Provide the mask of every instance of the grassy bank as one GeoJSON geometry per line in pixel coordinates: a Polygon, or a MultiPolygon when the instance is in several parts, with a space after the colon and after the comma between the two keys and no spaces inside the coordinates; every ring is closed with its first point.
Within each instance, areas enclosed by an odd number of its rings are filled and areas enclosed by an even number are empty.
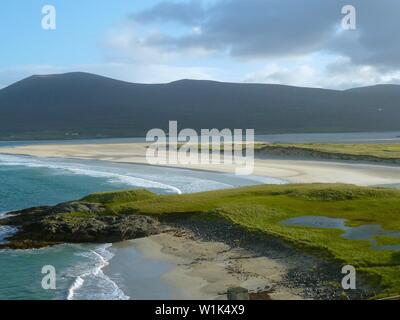
{"type": "Polygon", "coordinates": [[[400,159],[400,144],[339,144],[323,143],[319,144],[313,143],[307,144],[279,144],[265,145],[261,148],[259,145],[258,149],[270,150],[275,149],[287,150],[289,152],[292,150],[302,150],[310,152],[315,152],[325,154],[361,157],[372,157],[377,159],[390,160],[396,160],[400,159]]]}
{"type": "MultiPolygon", "coordinates": [[[[135,214],[158,215],[198,213],[206,218],[207,214],[214,213],[232,222],[250,230],[256,230],[285,240],[302,249],[314,249],[322,255],[346,264],[354,265],[358,269],[372,276],[378,284],[383,286],[387,295],[400,293],[400,252],[388,250],[379,251],[372,249],[369,240],[347,240],[340,236],[344,231],[333,229],[326,229],[303,227],[285,226],[279,223],[285,219],[302,216],[322,216],[347,219],[348,226],[358,226],[368,224],[379,224],[387,230],[400,230],[400,191],[384,189],[358,187],[350,185],[326,184],[308,184],[306,185],[266,185],[182,195],[170,195],[156,196],[145,190],[90,195],[82,200],[106,204],[110,214],[135,214]]],[[[380,243],[400,244],[400,239],[392,238],[386,236],[375,239],[380,243]]]]}

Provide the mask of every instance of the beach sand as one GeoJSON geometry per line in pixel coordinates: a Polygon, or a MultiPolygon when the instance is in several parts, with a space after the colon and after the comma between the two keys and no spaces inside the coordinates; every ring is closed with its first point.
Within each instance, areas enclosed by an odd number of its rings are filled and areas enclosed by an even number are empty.
{"type": "MultiPolygon", "coordinates": [[[[287,273],[287,267],[280,261],[262,256],[257,256],[250,252],[239,248],[233,248],[222,242],[203,241],[186,236],[165,233],[160,235],[113,244],[112,250],[115,255],[110,264],[104,271],[111,279],[116,273],[121,275],[119,284],[127,295],[134,299],[141,296],[138,291],[138,280],[135,276],[136,257],[129,259],[129,251],[140,250],[145,258],[167,264],[167,269],[161,275],[158,273],[152,274],[150,269],[147,280],[150,284],[159,282],[174,290],[159,289],[160,285],[156,285],[153,291],[158,290],[151,298],[159,296],[170,299],[184,299],[225,300],[228,288],[240,286],[249,289],[250,292],[269,291],[268,295],[272,299],[296,300],[301,298],[301,290],[285,287],[282,283],[284,277],[287,273]]],[[[143,281],[139,283],[145,292],[151,292],[143,281]]]]}
{"type": "MultiPolygon", "coordinates": [[[[286,159],[278,159],[258,158],[256,153],[253,175],[264,176],[283,179],[292,183],[312,183],[316,182],[325,183],[348,183],[364,186],[398,184],[400,183],[400,167],[375,164],[327,161],[302,160],[286,159]]],[[[37,145],[10,147],[4,147],[0,148],[0,154],[27,155],[41,157],[56,157],[67,158],[100,160],[116,162],[143,164],[148,164],[146,157],[147,143],[117,143],[111,144],[103,143],[95,143],[93,144],[63,144],[37,145]]],[[[211,164],[185,165],[180,164],[176,165],[167,165],[170,167],[214,171],[219,172],[234,173],[237,166],[231,165],[211,164]]]]}

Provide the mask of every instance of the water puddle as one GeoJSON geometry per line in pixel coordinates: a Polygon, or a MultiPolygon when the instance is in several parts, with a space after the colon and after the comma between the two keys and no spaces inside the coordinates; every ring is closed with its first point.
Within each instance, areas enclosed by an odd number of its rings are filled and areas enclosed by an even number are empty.
{"type": "Polygon", "coordinates": [[[282,221],[281,224],[287,226],[309,227],[327,229],[339,229],[344,231],[342,237],[349,240],[368,240],[371,244],[372,248],[376,250],[400,250],[400,245],[379,245],[375,239],[376,236],[386,236],[394,238],[400,238],[400,232],[398,231],[385,230],[380,224],[369,224],[353,227],[346,226],[346,219],[332,218],[321,216],[304,216],[289,219],[282,221]]]}

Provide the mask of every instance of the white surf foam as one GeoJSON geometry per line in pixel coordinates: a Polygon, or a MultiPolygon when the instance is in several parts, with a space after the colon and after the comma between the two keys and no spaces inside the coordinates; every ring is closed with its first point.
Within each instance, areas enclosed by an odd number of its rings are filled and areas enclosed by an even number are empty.
{"type": "Polygon", "coordinates": [[[21,166],[37,168],[47,168],[56,170],[55,172],[65,172],[69,174],[84,175],[94,177],[103,178],[112,183],[116,183],[143,188],[151,188],[164,190],[168,193],[173,193],[180,194],[230,188],[240,186],[264,183],[269,184],[281,184],[286,182],[280,179],[276,179],[268,177],[247,176],[239,177],[228,174],[206,173],[203,174],[199,172],[185,169],[178,169],[153,167],[151,171],[146,167],[138,165],[130,168],[117,165],[103,164],[99,162],[81,161],[69,161],[64,159],[42,158],[27,156],[0,155],[0,164],[7,166],[21,166]]]}
{"type": "Polygon", "coordinates": [[[84,281],[81,276],[77,276],[75,280],[71,287],[69,288],[68,293],[67,300],[73,300],[74,298],[75,292],[80,288],[81,288],[84,283],[84,281]]]}
{"type": "Polygon", "coordinates": [[[71,168],[67,169],[77,174],[85,175],[93,177],[97,177],[108,178],[110,182],[124,183],[125,184],[139,187],[150,188],[155,188],[172,190],[174,192],[181,195],[182,191],[180,189],[174,186],[154,181],[142,178],[132,176],[109,172],[105,172],[89,169],[71,168]]]}
{"type": "Polygon", "coordinates": [[[49,159],[42,159],[24,156],[0,155],[0,161],[1,165],[10,166],[22,166],[34,168],[46,168],[64,171],[79,175],[84,175],[94,177],[104,178],[113,183],[120,183],[132,186],[147,188],[152,188],[168,190],[174,193],[180,194],[183,192],[178,188],[168,184],[154,181],[139,177],[135,177],[133,173],[127,174],[123,174],[110,171],[110,168],[104,168],[100,166],[93,166],[80,163],[65,162],[49,159]]]}
{"type": "Polygon", "coordinates": [[[68,290],[67,300],[81,300],[85,299],[104,300],[128,300],[129,298],[118,286],[116,283],[103,273],[102,269],[108,265],[113,256],[111,252],[107,250],[112,244],[108,244],[97,247],[98,248],[84,252],[78,254],[89,259],[90,263],[84,266],[85,271],[78,275],[68,290]]]}

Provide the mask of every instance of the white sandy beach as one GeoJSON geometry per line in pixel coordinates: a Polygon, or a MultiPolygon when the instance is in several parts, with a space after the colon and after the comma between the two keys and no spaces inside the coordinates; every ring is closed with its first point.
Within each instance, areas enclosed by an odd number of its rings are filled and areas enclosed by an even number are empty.
{"type": "MultiPolygon", "coordinates": [[[[365,186],[393,184],[400,184],[400,167],[372,164],[326,161],[294,160],[260,159],[256,156],[253,175],[264,176],[283,179],[292,183],[312,183],[316,182],[325,183],[347,183],[365,186]]],[[[146,157],[147,143],[125,143],[109,144],[96,143],[94,144],[58,144],[5,147],[0,148],[0,154],[26,155],[40,157],[59,157],[64,158],[87,159],[139,164],[148,164],[146,157]]],[[[194,165],[168,165],[174,167],[191,169],[233,173],[237,167],[233,165],[204,164],[194,165]]]]}

